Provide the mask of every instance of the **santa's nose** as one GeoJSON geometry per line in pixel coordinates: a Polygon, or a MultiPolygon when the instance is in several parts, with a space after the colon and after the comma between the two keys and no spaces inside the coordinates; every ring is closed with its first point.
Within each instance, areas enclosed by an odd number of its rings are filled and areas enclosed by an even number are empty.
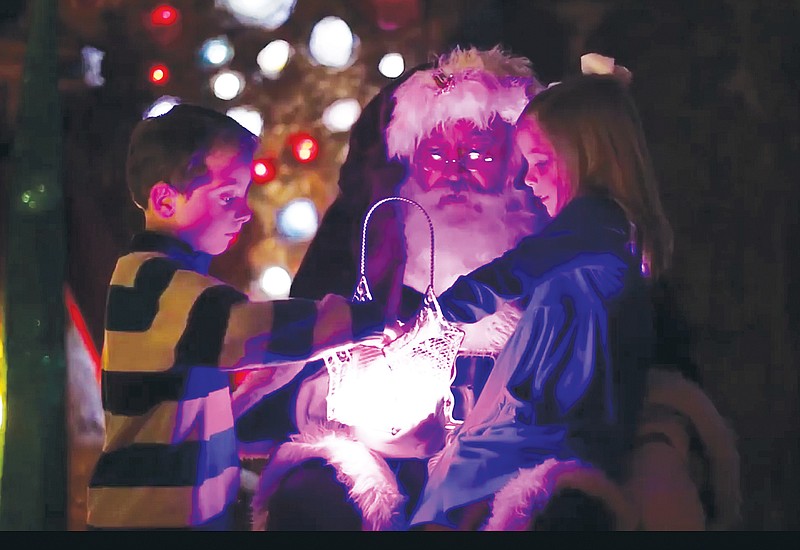
{"type": "Polygon", "coordinates": [[[450,180],[460,180],[464,172],[464,167],[459,160],[449,160],[445,161],[444,168],[442,171],[442,175],[446,178],[450,180]]]}

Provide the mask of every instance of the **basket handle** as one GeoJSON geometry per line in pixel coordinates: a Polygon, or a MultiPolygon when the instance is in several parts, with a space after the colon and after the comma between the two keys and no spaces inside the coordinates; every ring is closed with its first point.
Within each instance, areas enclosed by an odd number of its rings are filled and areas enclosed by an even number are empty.
{"type": "Polygon", "coordinates": [[[428,290],[426,294],[426,301],[430,300],[430,296],[433,292],[434,284],[434,231],[432,221],[428,214],[422,206],[415,201],[403,197],[391,196],[380,200],[373,204],[367,213],[364,220],[362,228],[360,266],[359,279],[352,297],[352,302],[365,302],[373,300],[366,276],[366,239],[368,224],[372,213],[379,207],[385,203],[392,201],[398,201],[407,203],[415,206],[424,214],[428,223],[430,235],[430,282],[428,290]]]}

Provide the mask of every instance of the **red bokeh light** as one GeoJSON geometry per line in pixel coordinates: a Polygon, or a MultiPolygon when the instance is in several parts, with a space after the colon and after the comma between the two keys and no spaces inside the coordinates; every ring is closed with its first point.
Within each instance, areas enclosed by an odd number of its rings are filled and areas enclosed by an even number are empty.
{"type": "Polygon", "coordinates": [[[149,73],[149,79],[152,84],[161,86],[165,84],[169,80],[170,74],[169,70],[167,66],[163,64],[156,64],[151,67],[149,73]]]}
{"type": "Polygon", "coordinates": [[[251,173],[252,173],[253,182],[259,184],[264,184],[274,180],[277,175],[277,167],[273,158],[258,158],[253,161],[251,173]]]}
{"type": "Polygon", "coordinates": [[[289,137],[289,143],[291,148],[292,154],[297,161],[303,163],[307,163],[312,161],[318,156],[319,150],[319,145],[317,141],[314,137],[307,133],[300,132],[289,137]]]}
{"type": "Polygon", "coordinates": [[[179,12],[176,8],[168,4],[163,4],[155,7],[150,14],[150,21],[153,26],[169,26],[174,24],[178,20],[179,12]]]}

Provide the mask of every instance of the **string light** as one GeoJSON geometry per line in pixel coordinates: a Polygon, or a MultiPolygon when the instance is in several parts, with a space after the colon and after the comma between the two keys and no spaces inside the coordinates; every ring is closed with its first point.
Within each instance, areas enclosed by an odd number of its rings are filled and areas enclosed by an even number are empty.
{"type": "Polygon", "coordinates": [[[361,107],[358,101],[354,98],[338,99],[327,107],[323,113],[322,117],[322,121],[326,128],[333,133],[349,131],[352,126],[358,118],[361,112],[361,107]]]}
{"type": "Polygon", "coordinates": [[[298,162],[305,163],[309,163],[318,157],[319,147],[317,140],[309,134],[301,132],[293,134],[289,137],[289,142],[293,156],[298,162]]]}
{"type": "Polygon", "coordinates": [[[316,23],[312,29],[309,44],[309,50],[314,60],[318,63],[328,67],[341,69],[347,67],[353,60],[353,53],[356,40],[350,28],[343,19],[333,16],[328,16],[316,23]]]}
{"type": "Polygon", "coordinates": [[[224,100],[231,100],[238,96],[244,88],[245,84],[245,80],[242,74],[236,71],[230,71],[226,70],[219,73],[212,77],[211,84],[213,92],[217,98],[224,100]]]}
{"type": "Polygon", "coordinates": [[[319,217],[315,204],[310,199],[304,198],[298,198],[291,201],[284,207],[278,211],[276,218],[276,226],[281,235],[291,241],[305,241],[311,239],[315,234],[317,230],[319,217]]]}
{"type": "Polygon", "coordinates": [[[258,158],[253,161],[252,168],[252,178],[254,183],[259,184],[264,184],[274,180],[277,175],[277,167],[273,158],[258,158]]]}
{"type": "Polygon", "coordinates": [[[259,286],[265,295],[270,299],[279,299],[288,297],[292,281],[291,275],[283,267],[277,266],[270,266],[263,271],[258,280],[259,286]]]}
{"type": "Polygon", "coordinates": [[[250,106],[238,106],[227,110],[226,114],[238,122],[245,128],[257,136],[260,136],[263,128],[263,118],[260,112],[256,109],[250,106]]]}
{"type": "Polygon", "coordinates": [[[155,85],[162,86],[166,84],[169,80],[170,74],[169,70],[167,66],[163,64],[156,64],[151,66],[149,73],[149,79],[151,83],[155,85]]]}
{"type": "Polygon", "coordinates": [[[180,12],[172,6],[168,4],[163,4],[155,7],[150,14],[150,21],[153,26],[170,26],[176,23],[180,15],[180,12]]]}
{"type": "Polygon", "coordinates": [[[219,36],[205,41],[202,45],[199,51],[199,55],[202,65],[213,67],[218,67],[227,63],[233,58],[234,50],[226,36],[219,36]]]}
{"type": "Polygon", "coordinates": [[[388,53],[383,56],[378,65],[379,72],[384,76],[388,78],[395,78],[401,75],[405,68],[405,63],[403,57],[400,53],[392,52],[393,53],[388,53]]]}

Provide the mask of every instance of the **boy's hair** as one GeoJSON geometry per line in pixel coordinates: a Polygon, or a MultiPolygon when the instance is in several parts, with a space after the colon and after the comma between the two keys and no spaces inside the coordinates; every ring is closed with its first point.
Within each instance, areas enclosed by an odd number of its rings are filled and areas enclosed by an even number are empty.
{"type": "Polygon", "coordinates": [[[669,267],[673,244],[672,230],[663,210],[659,195],[658,185],[638,111],[624,83],[613,75],[581,74],[569,78],[541,92],[532,99],[525,111],[525,115],[533,115],[561,157],[567,164],[571,179],[568,199],[595,190],[607,194],[621,205],[630,220],[636,227],[638,245],[641,249],[651,276],[658,277],[669,267]]]}
{"type": "Polygon", "coordinates": [[[240,150],[243,155],[254,156],[260,139],[228,116],[214,110],[195,105],[180,104],[175,106],[165,114],[140,121],[133,130],[129,144],[126,166],[127,183],[134,202],[143,210],[147,208],[150,191],[154,185],[160,181],[166,182],[182,193],[191,193],[190,183],[206,172],[205,158],[212,149],[219,147],[230,147],[240,150]]]}

